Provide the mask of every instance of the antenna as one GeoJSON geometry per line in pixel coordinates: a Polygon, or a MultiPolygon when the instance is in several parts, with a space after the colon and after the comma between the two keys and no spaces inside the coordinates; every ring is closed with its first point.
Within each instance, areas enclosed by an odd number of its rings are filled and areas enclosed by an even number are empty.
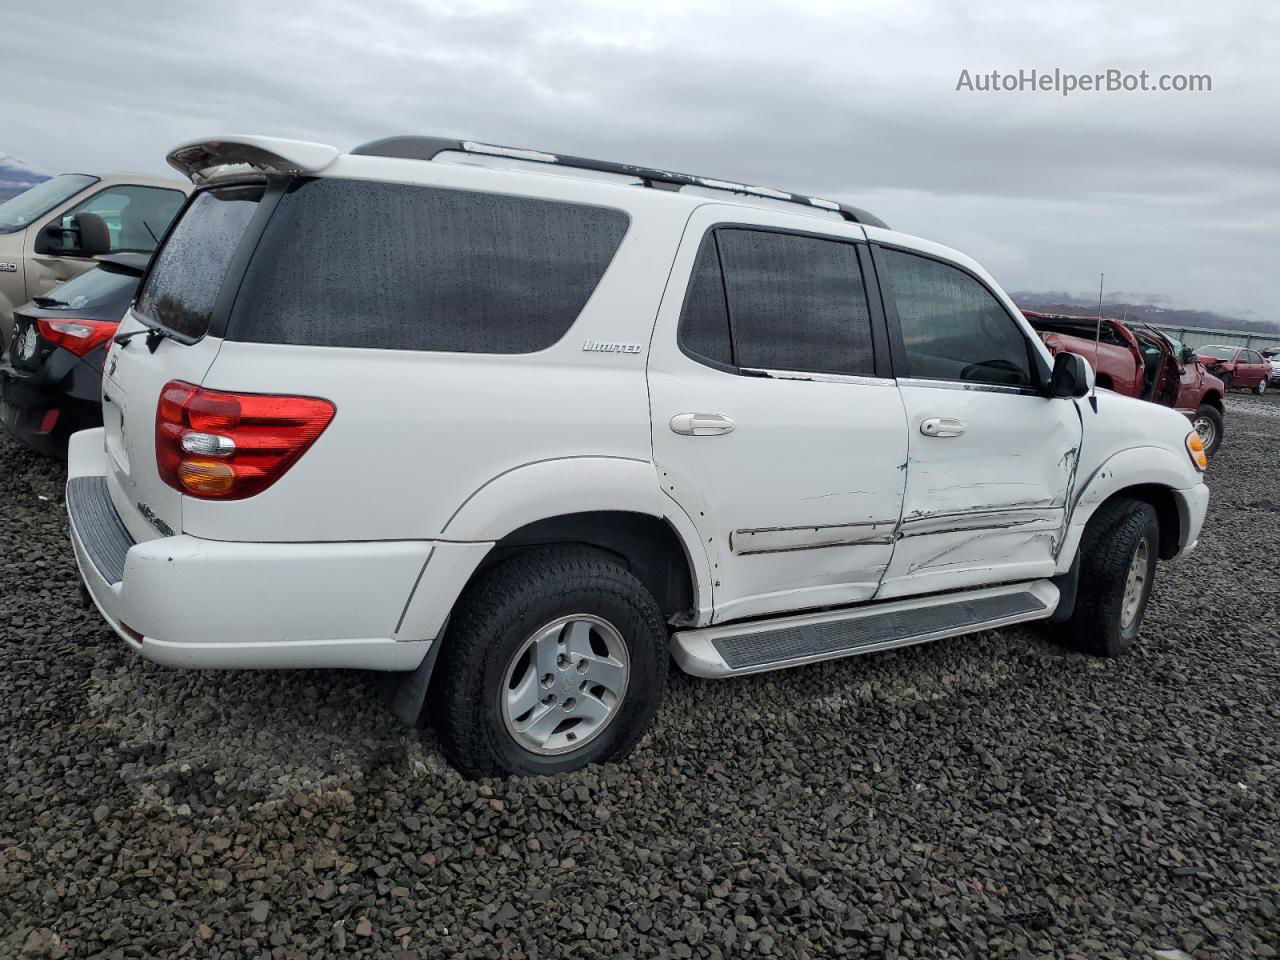
{"type": "Polygon", "coordinates": [[[1098,407],[1096,394],[1102,321],[1102,310],[1103,288],[1105,277],[1105,273],[1100,273],[1098,307],[1095,319],[1095,350],[1093,366],[1094,374],[1094,379],[1089,399],[1092,409],[1096,414],[1098,407]]]}

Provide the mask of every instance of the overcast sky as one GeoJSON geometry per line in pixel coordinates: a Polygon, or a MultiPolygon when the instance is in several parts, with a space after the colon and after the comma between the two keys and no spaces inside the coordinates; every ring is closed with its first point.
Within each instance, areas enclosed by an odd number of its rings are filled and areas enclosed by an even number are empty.
{"type": "Polygon", "coordinates": [[[647,164],[830,196],[868,208],[894,227],[959,247],[985,264],[1007,289],[1089,291],[1105,269],[1109,299],[1122,293],[1280,322],[1280,6],[1263,2],[1076,2],[1008,0],[700,5],[650,0],[643,4],[532,2],[433,4],[411,0],[290,3],[287,15],[265,0],[219,0],[215,5],[114,0],[110,3],[8,4],[0,37],[0,148],[46,170],[166,170],[162,156],[178,141],[221,133],[260,133],[329,142],[343,148],[393,132],[441,134],[647,164]],[[1211,75],[1211,93],[957,92],[960,74],[1056,68],[1082,74],[1107,70],[1211,75]]]}

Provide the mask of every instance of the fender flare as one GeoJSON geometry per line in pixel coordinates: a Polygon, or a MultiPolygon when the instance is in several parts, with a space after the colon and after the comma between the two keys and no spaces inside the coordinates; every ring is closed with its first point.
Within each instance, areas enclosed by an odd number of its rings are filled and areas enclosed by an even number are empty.
{"type": "Polygon", "coordinates": [[[656,466],[651,461],[624,457],[588,456],[568,456],[530,462],[507,470],[481,485],[458,507],[442,528],[439,540],[492,543],[529,524],[544,519],[594,511],[638,513],[668,521],[684,549],[692,577],[698,623],[711,616],[714,576],[701,536],[684,510],[662,491],[656,466]]]}
{"type": "Polygon", "coordinates": [[[1066,533],[1058,555],[1056,572],[1060,574],[1068,572],[1076,554],[1086,525],[1100,506],[1111,496],[1128,488],[1145,485],[1165,487],[1172,492],[1192,487],[1199,479],[1188,457],[1161,446],[1144,445],[1124,449],[1107,458],[1080,486],[1071,506],[1066,533]]]}

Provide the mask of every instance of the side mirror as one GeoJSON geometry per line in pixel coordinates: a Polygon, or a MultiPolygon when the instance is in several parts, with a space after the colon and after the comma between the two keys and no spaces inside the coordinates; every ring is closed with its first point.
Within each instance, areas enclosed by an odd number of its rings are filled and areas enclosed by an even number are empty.
{"type": "Polygon", "coordinates": [[[109,229],[104,219],[96,214],[88,213],[78,213],[73,217],[74,229],[79,238],[79,248],[78,252],[80,256],[91,257],[109,253],[111,249],[111,241],[109,229]]]}
{"type": "Polygon", "coordinates": [[[1195,351],[1188,347],[1183,347],[1181,353],[1181,359],[1184,364],[1191,364],[1195,362],[1197,358],[1195,351]]]}
{"type": "Polygon", "coordinates": [[[73,218],[70,226],[64,227],[61,220],[46,225],[37,237],[34,249],[36,253],[43,254],[83,257],[92,257],[111,252],[110,231],[104,219],[93,213],[78,213],[73,218]]]}
{"type": "Polygon", "coordinates": [[[1056,355],[1052,374],[1051,391],[1053,396],[1063,398],[1078,398],[1087,395],[1093,387],[1094,374],[1086,359],[1077,353],[1063,352],[1056,355]]]}

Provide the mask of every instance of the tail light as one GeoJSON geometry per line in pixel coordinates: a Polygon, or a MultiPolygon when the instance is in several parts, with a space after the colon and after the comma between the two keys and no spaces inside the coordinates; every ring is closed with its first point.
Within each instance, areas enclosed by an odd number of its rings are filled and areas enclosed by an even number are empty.
{"type": "Polygon", "coordinates": [[[42,318],[37,320],[38,333],[42,338],[79,356],[84,356],[96,347],[110,340],[119,326],[118,322],[82,319],[58,319],[42,318]]]}
{"type": "Polygon", "coordinates": [[[205,499],[235,500],[250,497],[271,486],[301,457],[332,420],[336,408],[327,400],[311,397],[238,393],[210,390],[180,381],[171,381],[162,388],[156,414],[155,443],[158,472],[165,483],[187,495],[205,499]]]}

